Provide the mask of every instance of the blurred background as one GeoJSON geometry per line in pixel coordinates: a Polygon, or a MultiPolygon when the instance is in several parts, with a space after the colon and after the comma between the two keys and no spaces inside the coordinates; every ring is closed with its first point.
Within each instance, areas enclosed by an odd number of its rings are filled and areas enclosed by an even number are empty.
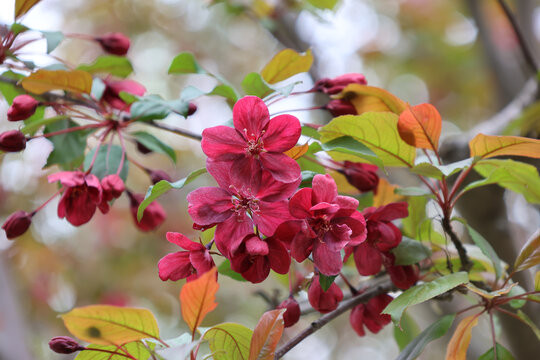
{"type": "MultiPolygon", "coordinates": [[[[223,76],[238,89],[245,74],[260,70],[282,47],[313,51],[315,63],[310,74],[298,75],[299,89],[309,89],[317,79],[353,72],[365,74],[368,84],[383,87],[411,104],[433,103],[444,117],[443,136],[455,136],[447,140],[447,160],[466,158],[468,149],[455,140],[474,127],[484,123],[522,93],[529,79],[535,76],[524,59],[514,31],[496,0],[338,0],[333,10],[316,8],[337,1],[253,0],[43,0],[24,17],[22,23],[33,29],[99,35],[112,31],[125,33],[133,41],[128,56],[135,68],[133,78],[146,86],[147,91],[174,100],[188,84],[210,92],[217,80],[205,75],[167,76],[168,65],[176,54],[190,50],[205,69],[223,76]]],[[[56,201],[48,205],[35,219],[30,231],[15,241],[8,241],[0,231],[0,360],[55,359],[65,358],[47,349],[50,337],[68,334],[57,315],[78,306],[100,303],[145,307],[156,313],[163,338],[173,338],[187,329],[181,320],[178,294],[182,283],[162,282],[157,275],[157,261],[168,253],[179,250],[165,240],[166,231],[177,231],[196,239],[185,201],[186,194],[194,188],[214,184],[206,175],[184,189],[170,192],[160,199],[168,214],[167,220],[156,232],[140,233],[133,225],[127,197],[121,197],[106,217],[97,213],[89,224],[76,228],[56,217],[56,201]]],[[[480,194],[464,197],[459,211],[494,245],[503,260],[511,263],[527,236],[539,227],[540,215],[522,199],[491,186],[480,194]]],[[[23,154],[5,154],[0,160],[0,222],[14,210],[36,208],[56,190],[56,185],[47,183],[46,176],[57,169],[42,169],[52,145],[45,140],[33,142],[23,154]]],[[[390,324],[380,334],[358,338],[349,326],[346,314],[292,350],[285,359],[393,359],[399,353],[390,324]]],[[[284,299],[288,290],[277,278],[266,280],[262,285],[242,284],[220,275],[219,306],[202,325],[232,320],[252,328],[268,305],[255,292],[259,290],[272,294],[276,289],[284,299]]],[[[154,133],[177,151],[177,166],[159,154],[139,155],[138,160],[150,167],[166,170],[174,181],[205,165],[200,143],[168,133],[154,133]]],[[[198,132],[231,119],[231,109],[223,98],[204,97],[194,100],[199,110],[187,120],[171,116],[167,123],[198,132]]],[[[510,3],[534,56],[540,60],[540,0],[521,0],[510,3]]],[[[538,348],[533,332],[511,320],[501,319],[497,322],[505,343],[519,359],[533,359],[538,348]]],[[[66,39],[52,54],[72,64],[91,63],[102,51],[92,42],[66,39]]],[[[512,135],[538,136],[538,110],[523,114],[518,111],[500,129],[512,135]]],[[[422,329],[452,304],[431,303],[431,308],[412,309],[411,315],[422,329]]],[[[489,324],[481,322],[473,333],[473,352],[480,355],[490,347],[489,324]]],[[[307,95],[288,100],[270,108],[272,112],[310,107],[320,99],[307,95]]],[[[150,184],[147,176],[132,166],[127,186],[143,194],[150,184]]],[[[41,66],[57,61],[45,55],[44,41],[28,49],[28,56],[41,66]]],[[[447,338],[430,345],[422,359],[443,359],[447,338]]],[[[0,23],[11,24],[14,0],[0,1],[0,23]]],[[[294,112],[303,121],[325,122],[331,119],[325,112],[294,112]]],[[[5,120],[8,105],[0,98],[0,131],[17,127],[5,120]]],[[[287,340],[316,317],[312,315],[284,333],[287,340]]],[[[526,100],[534,105],[535,86],[526,100]]],[[[402,173],[390,173],[398,184],[402,173]]],[[[526,284],[532,276],[526,274],[519,280],[526,284]]]]}

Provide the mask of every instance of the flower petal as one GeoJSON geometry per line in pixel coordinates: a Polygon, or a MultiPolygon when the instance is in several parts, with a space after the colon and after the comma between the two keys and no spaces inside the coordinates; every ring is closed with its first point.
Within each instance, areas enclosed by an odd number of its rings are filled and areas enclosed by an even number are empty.
{"type": "Polygon", "coordinates": [[[172,232],[167,232],[166,235],[167,240],[172,243],[177,245],[186,250],[191,251],[195,251],[204,249],[204,246],[199,243],[193,241],[188,238],[184,235],[180,233],[172,232]]]}
{"type": "Polygon", "coordinates": [[[253,222],[245,213],[240,216],[232,216],[223,222],[217,225],[215,232],[215,242],[218,249],[224,256],[229,257],[240,245],[245,236],[253,233],[253,222]]]}
{"type": "Polygon", "coordinates": [[[253,283],[259,283],[265,280],[268,276],[270,272],[270,264],[268,259],[264,256],[258,256],[253,259],[253,262],[250,267],[245,271],[240,274],[247,280],[253,283]]]}
{"type": "Polygon", "coordinates": [[[233,118],[234,128],[243,134],[247,133],[247,136],[255,135],[256,138],[261,134],[262,130],[266,127],[270,119],[268,109],[264,102],[260,98],[253,96],[247,96],[237,101],[233,108],[233,118]]]}
{"type": "Polygon", "coordinates": [[[314,263],[318,268],[320,272],[328,276],[335,275],[339,274],[343,265],[341,256],[340,251],[331,251],[327,244],[319,241],[314,241],[313,248],[313,259],[314,263]]]}
{"type": "Polygon", "coordinates": [[[185,278],[192,274],[192,267],[189,258],[189,252],[185,251],[182,251],[173,253],[167,255],[160,260],[158,264],[159,276],[162,281],[170,280],[175,281],[185,278]]]}
{"type": "Polygon", "coordinates": [[[291,215],[299,219],[303,219],[310,218],[311,216],[310,208],[313,206],[311,201],[312,197],[312,188],[304,188],[297,191],[292,197],[289,202],[289,208],[291,215]]]}
{"type": "Polygon", "coordinates": [[[289,212],[287,201],[283,200],[284,201],[275,202],[269,203],[271,202],[259,201],[259,211],[253,214],[253,219],[254,223],[258,226],[260,232],[265,235],[269,236],[273,235],[279,225],[284,222],[292,218],[289,212]]]}
{"type": "Polygon", "coordinates": [[[246,141],[234,128],[226,126],[216,126],[204,130],[202,134],[201,146],[204,153],[210,158],[218,160],[232,160],[245,155],[246,141]]]}
{"type": "Polygon", "coordinates": [[[337,190],[337,186],[333,178],[328,174],[323,175],[319,174],[313,178],[312,185],[313,192],[312,199],[312,203],[315,204],[322,202],[332,203],[336,203],[337,196],[338,194],[337,190]]]}
{"type": "Polygon", "coordinates": [[[264,149],[268,151],[282,153],[290,149],[296,145],[301,134],[301,126],[299,120],[295,117],[291,115],[280,115],[271,119],[262,138],[264,145],[264,149]]]}
{"type": "Polygon", "coordinates": [[[227,191],[223,189],[215,187],[203,187],[189,193],[187,197],[188,204],[188,212],[195,223],[202,225],[207,225],[215,223],[220,223],[226,220],[233,214],[232,211],[231,194],[227,191]]]}
{"type": "Polygon", "coordinates": [[[382,264],[382,256],[380,252],[375,248],[367,242],[363,242],[363,243],[357,246],[354,251],[354,260],[359,273],[364,276],[372,275],[376,274],[380,271],[382,264]]]}
{"type": "Polygon", "coordinates": [[[256,235],[250,237],[245,241],[245,245],[247,253],[251,255],[260,256],[264,256],[268,255],[269,251],[269,249],[268,245],[266,241],[262,240],[257,236],[256,235]]]}
{"type": "Polygon", "coordinates": [[[260,154],[260,158],[263,168],[270,172],[273,177],[278,181],[288,183],[297,181],[300,176],[300,168],[297,162],[288,156],[281,153],[264,152],[260,154]]]}
{"type": "Polygon", "coordinates": [[[289,183],[285,183],[281,182],[275,180],[271,174],[267,171],[263,171],[260,185],[258,187],[257,195],[256,197],[261,200],[269,202],[273,202],[287,199],[297,190],[299,185],[301,181],[300,177],[295,181],[289,183]]]}
{"type": "Polygon", "coordinates": [[[266,238],[268,244],[269,250],[268,258],[270,263],[270,267],[275,271],[280,274],[284,274],[288,273],[291,261],[290,256],[287,250],[284,245],[280,241],[273,237],[266,238]]]}

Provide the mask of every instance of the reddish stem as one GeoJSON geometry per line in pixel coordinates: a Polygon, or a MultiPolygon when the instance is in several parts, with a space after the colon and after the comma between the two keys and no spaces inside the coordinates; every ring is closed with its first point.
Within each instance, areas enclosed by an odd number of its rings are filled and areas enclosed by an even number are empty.
{"type": "Polygon", "coordinates": [[[98,124],[90,124],[81,126],[77,126],[68,128],[46,134],[36,135],[31,138],[45,137],[46,138],[54,136],[77,131],[84,130],[92,128],[99,128],[104,127],[108,124],[102,123],[98,124]]]}
{"type": "Polygon", "coordinates": [[[60,189],[52,196],[36,209],[33,212],[32,210],[31,216],[33,216],[38,212],[41,210],[50,202],[58,195],[61,193],[62,189],[60,189]]]}

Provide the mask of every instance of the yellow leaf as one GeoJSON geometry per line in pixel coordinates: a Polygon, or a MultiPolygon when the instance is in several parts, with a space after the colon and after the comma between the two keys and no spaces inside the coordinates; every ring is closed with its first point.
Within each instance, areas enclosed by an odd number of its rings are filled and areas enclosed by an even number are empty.
{"type": "Polygon", "coordinates": [[[510,284],[505,287],[501,289],[490,292],[488,292],[475,286],[473,283],[468,283],[464,285],[466,287],[473,292],[474,292],[482,297],[487,299],[491,299],[495,297],[497,297],[508,294],[517,283],[510,284]]]}
{"type": "Polygon", "coordinates": [[[21,80],[22,87],[27,91],[36,94],[41,94],[53,90],[64,90],[77,93],[83,93],[90,94],[92,87],[92,77],[88,72],[80,70],[72,70],[68,71],[64,70],[38,70],[27,77],[21,80]]]}
{"type": "Polygon", "coordinates": [[[479,134],[469,142],[471,158],[477,156],[484,158],[507,155],[514,156],[521,156],[535,158],[540,158],[540,140],[515,136],[492,136],[481,134],[479,134]]]}
{"type": "Polygon", "coordinates": [[[516,272],[524,270],[534,266],[540,264],[540,230],[537,230],[529,239],[525,245],[521,249],[514,264],[514,271],[516,272]]]}
{"type": "Polygon", "coordinates": [[[278,343],[282,335],[284,327],[283,313],[284,309],[274,310],[264,313],[258,323],[254,330],[251,342],[249,356],[249,360],[273,360],[275,351],[278,343]]]}
{"type": "Polygon", "coordinates": [[[536,272],[534,280],[535,291],[540,291],[540,270],[536,272]]]}
{"type": "Polygon", "coordinates": [[[436,108],[430,104],[421,104],[416,106],[407,108],[400,115],[398,123],[398,130],[402,139],[408,144],[417,148],[429,149],[437,151],[439,138],[442,126],[442,120],[440,115],[436,108]]]}
{"type": "Polygon", "coordinates": [[[377,207],[386,205],[390,203],[397,202],[405,200],[405,197],[401,195],[395,193],[395,189],[399,187],[391,184],[384,178],[380,178],[379,183],[377,187],[377,191],[373,198],[373,206],[377,207]]]}
{"type": "Polygon", "coordinates": [[[471,332],[473,327],[477,325],[479,316],[479,314],[475,314],[477,315],[472,315],[465,318],[459,323],[447,347],[446,360],[466,360],[466,354],[471,338],[471,332]]]}
{"type": "Polygon", "coordinates": [[[16,0],[15,5],[15,19],[17,19],[29,11],[33,6],[37,4],[40,0],[16,0]]]}
{"type": "Polygon", "coordinates": [[[295,146],[289,150],[283,153],[286,155],[295,160],[299,158],[308,152],[309,146],[306,142],[306,144],[297,146],[295,146]]]}
{"type": "Polygon", "coordinates": [[[87,342],[103,345],[119,345],[147,338],[159,339],[159,331],[157,323],[152,313],[146,309],[130,308],[107,305],[92,305],[87,307],[76,308],[69,312],[61,316],[67,329],[76,337],[87,342]]]}
{"type": "Polygon", "coordinates": [[[407,107],[407,103],[403,101],[387,91],[376,87],[358,84],[349,84],[342,92],[339,98],[344,98],[351,102],[359,115],[365,112],[393,112],[399,116],[407,107]]]}
{"type": "Polygon", "coordinates": [[[305,53],[301,54],[291,49],[284,49],[272,58],[270,62],[265,66],[261,72],[261,75],[267,83],[272,84],[285,80],[296,74],[309,71],[313,62],[313,57],[310,49],[305,53]]]}
{"type": "Polygon", "coordinates": [[[202,322],[205,316],[210,312],[216,308],[215,295],[219,288],[216,277],[217,269],[214,267],[194,281],[187,282],[182,288],[180,293],[180,297],[182,316],[193,334],[194,334],[197,328],[202,322]]]}

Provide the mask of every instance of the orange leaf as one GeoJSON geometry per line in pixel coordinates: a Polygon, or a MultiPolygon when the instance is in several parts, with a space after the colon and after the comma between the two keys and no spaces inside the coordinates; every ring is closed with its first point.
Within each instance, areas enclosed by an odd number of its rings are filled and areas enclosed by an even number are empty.
{"type": "Polygon", "coordinates": [[[15,5],[15,18],[17,19],[29,11],[33,6],[37,4],[40,0],[16,0],[15,5]]]}
{"type": "Polygon", "coordinates": [[[286,155],[295,160],[299,158],[305,154],[308,150],[310,146],[306,143],[307,144],[296,146],[295,146],[289,150],[283,153],[286,155]]]}
{"type": "Polygon", "coordinates": [[[475,314],[477,315],[472,315],[465,318],[459,323],[447,347],[446,360],[466,360],[466,354],[471,338],[471,332],[473,327],[477,325],[479,316],[479,314],[475,314]]]}
{"type": "Polygon", "coordinates": [[[187,282],[182,288],[180,293],[180,297],[182,316],[192,332],[193,333],[202,322],[205,316],[214,309],[216,308],[215,295],[217,293],[219,286],[216,279],[217,269],[214,267],[194,281],[187,282]]]}
{"type": "Polygon", "coordinates": [[[284,309],[274,310],[264,313],[256,326],[251,340],[249,360],[273,360],[275,351],[282,334],[284,327],[283,315],[284,309]]]}
{"type": "Polygon", "coordinates": [[[492,136],[481,134],[479,134],[471,140],[469,144],[471,157],[479,156],[483,158],[487,158],[506,155],[517,156],[521,156],[535,158],[540,158],[540,140],[514,136],[492,136]]]}
{"type": "Polygon", "coordinates": [[[399,115],[407,108],[407,103],[406,103],[392,94],[383,89],[371,86],[356,84],[349,84],[342,92],[340,98],[345,98],[351,102],[360,116],[362,113],[371,111],[378,112],[393,112],[399,115]]]}
{"type": "Polygon", "coordinates": [[[421,104],[416,106],[407,108],[400,115],[398,123],[398,130],[401,137],[406,143],[417,148],[429,149],[437,151],[439,138],[442,126],[442,120],[440,115],[436,108],[430,104],[421,104]]]}
{"type": "Polygon", "coordinates": [[[394,192],[398,187],[398,186],[390,184],[386,179],[380,177],[379,182],[377,188],[377,192],[373,198],[373,206],[376,207],[382,206],[393,202],[404,201],[405,197],[394,192]]]}
{"type": "Polygon", "coordinates": [[[36,94],[41,94],[53,90],[64,90],[72,92],[90,94],[92,87],[92,77],[88,72],[80,70],[72,70],[68,71],[64,70],[39,70],[22,79],[21,82],[22,87],[27,91],[36,94]]]}

